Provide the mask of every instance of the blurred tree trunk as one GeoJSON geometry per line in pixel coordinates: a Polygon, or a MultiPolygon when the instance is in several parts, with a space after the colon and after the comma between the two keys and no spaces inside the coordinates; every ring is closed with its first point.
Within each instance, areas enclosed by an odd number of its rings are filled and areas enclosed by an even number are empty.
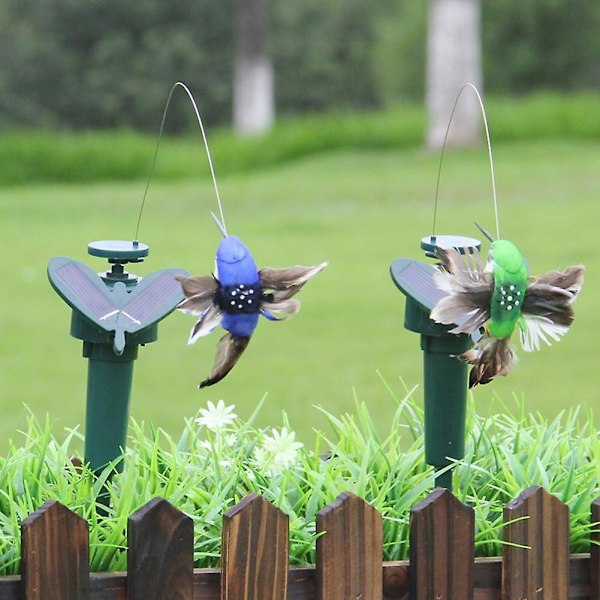
{"type": "Polygon", "coordinates": [[[235,0],[235,41],[236,39],[233,91],[233,125],[236,132],[242,134],[260,133],[269,130],[274,118],[274,92],[273,67],[267,51],[267,0],[235,0]]]}
{"type": "MultiPolygon", "coordinates": [[[[428,115],[427,148],[435,150],[442,146],[452,107],[461,88],[466,83],[473,83],[482,94],[481,39],[481,13],[480,0],[430,0],[428,22],[426,102],[428,115]]],[[[447,141],[448,146],[476,145],[480,140],[481,115],[477,99],[472,91],[465,90],[456,109],[447,141]]]]}

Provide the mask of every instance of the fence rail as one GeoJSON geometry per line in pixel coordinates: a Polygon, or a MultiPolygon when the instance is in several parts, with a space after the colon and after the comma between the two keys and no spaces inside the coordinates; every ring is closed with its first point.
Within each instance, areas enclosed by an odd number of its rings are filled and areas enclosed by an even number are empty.
{"type": "MultiPolygon", "coordinates": [[[[288,564],[288,517],[261,496],[252,493],[223,515],[222,569],[193,569],[193,521],[163,499],[154,499],[128,519],[128,573],[89,573],[88,523],[57,502],[48,501],[22,523],[22,576],[0,577],[0,600],[525,600],[600,600],[600,534],[595,533],[590,554],[569,556],[568,508],[556,498],[539,487],[530,488],[505,507],[505,543],[501,559],[474,559],[474,512],[444,489],[437,489],[411,510],[410,561],[382,563],[382,515],[358,497],[347,492],[317,514],[317,532],[326,532],[317,539],[317,565],[291,568],[288,564]]],[[[591,506],[592,522],[600,522],[600,499],[591,506]]]]}

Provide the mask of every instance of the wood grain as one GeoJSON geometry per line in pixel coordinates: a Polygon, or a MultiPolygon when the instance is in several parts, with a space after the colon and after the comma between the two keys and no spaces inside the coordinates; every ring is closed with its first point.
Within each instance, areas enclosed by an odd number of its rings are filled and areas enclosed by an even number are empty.
{"type": "Polygon", "coordinates": [[[347,492],[342,494],[331,504],[322,509],[317,515],[317,533],[324,533],[317,540],[317,600],[346,600],[350,599],[371,600],[382,600],[382,519],[380,514],[366,502],[354,494],[347,492]]]}
{"type": "Polygon", "coordinates": [[[128,600],[193,600],[193,523],[191,519],[162,498],[155,498],[128,518],[128,600]]]}
{"type": "Polygon", "coordinates": [[[504,510],[504,534],[503,559],[502,600],[567,600],[569,593],[569,515],[567,506],[540,487],[535,486],[526,490],[515,500],[507,505],[504,510]]]}
{"type": "Polygon", "coordinates": [[[410,519],[410,573],[411,599],[418,600],[450,599],[455,600],[473,600],[474,530],[474,513],[471,508],[461,503],[446,488],[437,488],[427,498],[413,507],[410,519]]]}
{"type": "Polygon", "coordinates": [[[287,515],[258,494],[250,494],[223,515],[222,544],[222,567],[221,600],[287,600],[288,555],[289,531],[287,515]]]}
{"type": "Polygon", "coordinates": [[[24,600],[88,600],[90,595],[88,523],[55,500],[50,500],[24,520],[21,527],[22,545],[22,587],[24,600]]]}

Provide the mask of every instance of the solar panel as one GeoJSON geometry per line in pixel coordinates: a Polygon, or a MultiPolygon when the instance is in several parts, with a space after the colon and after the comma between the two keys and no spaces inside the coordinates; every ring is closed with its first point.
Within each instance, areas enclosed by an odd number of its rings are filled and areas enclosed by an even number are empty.
{"type": "Polygon", "coordinates": [[[175,278],[177,274],[188,275],[183,269],[168,269],[155,272],[144,278],[135,286],[127,288],[123,282],[117,282],[111,287],[107,286],[92,269],[81,263],[65,257],[55,257],[49,262],[48,269],[49,280],[56,291],[74,311],[78,311],[98,327],[108,332],[115,331],[115,350],[122,351],[124,344],[124,332],[131,333],[139,331],[156,323],[169,314],[184,298],[181,286],[175,278]]]}
{"type": "Polygon", "coordinates": [[[173,270],[155,272],[143,278],[136,288],[136,294],[126,306],[127,313],[134,319],[140,322],[142,327],[154,321],[163,314],[165,308],[177,306],[182,301],[184,297],[180,283],[175,279],[173,270]]]}
{"type": "Polygon", "coordinates": [[[394,282],[401,292],[412,298],[426,310],[429,311],[447,294],[437,288],[433,280],[433,276],[437,270],[433,266],[413,259],[405,258],[401,258],[394,260],[391,266],[391,275],[394,282]]]}

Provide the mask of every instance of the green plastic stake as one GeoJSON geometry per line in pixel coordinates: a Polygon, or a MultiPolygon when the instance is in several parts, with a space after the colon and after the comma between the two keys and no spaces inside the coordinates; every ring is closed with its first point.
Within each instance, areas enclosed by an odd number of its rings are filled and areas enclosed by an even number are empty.
{"type": "MultiPolygon", "coordinates": [[[[437,269],[432,265],[408,258],[399,258],[392,262],[390,273],[395,284],[406,297],[406,304],[404,325],[406,329],[420,334],[420,347],[423,352],[425,435],[425,461],[439,471],[436,477],[436,485],[452,490],[452,470],[446,467],[452,464],[452,459],[461,459],[464,455],[467,382],[467,365],[455,357],[472,346],[472,338],[465,334],[456,335],[449,331],[453,327],[436,323],[429,318],[430,311],[445,294],[436,287],[432,277],[437,269]]],[[[465,253],[481,246],[477,239],[453,236],[424,237],[420,244],[427,256],[435,257],[435,247],[454,247],[465,253]]]]}
{"type": "MultiPolygon", "coordinates": [[[[88,359],[88,370],[85,441],[85,460],[94,472],[99,473],[109,464],[119,457],[126,445],[133,367],[140,346],[157,340],[158,322],[174,310],[183,298],[180,284],[174,279],[177,274],[188,275],[183,269],[167,269],[139,278],[126,272],[124,264],[139,262],[148,255],[148,246],[138,242],[116,241],[100,241],[89,244],[88,251],[91,255],[108,259],[112,267],[109,271],[98,274],[84,264],[65,257],[56,257],[50,260],[48,267],[48,277],[54,289],[72,309],[70,335],[83,341],[83,356],[88,359]]],[[[122,470],[122,464],[117,464],[116,469],[122,470]]]]}

